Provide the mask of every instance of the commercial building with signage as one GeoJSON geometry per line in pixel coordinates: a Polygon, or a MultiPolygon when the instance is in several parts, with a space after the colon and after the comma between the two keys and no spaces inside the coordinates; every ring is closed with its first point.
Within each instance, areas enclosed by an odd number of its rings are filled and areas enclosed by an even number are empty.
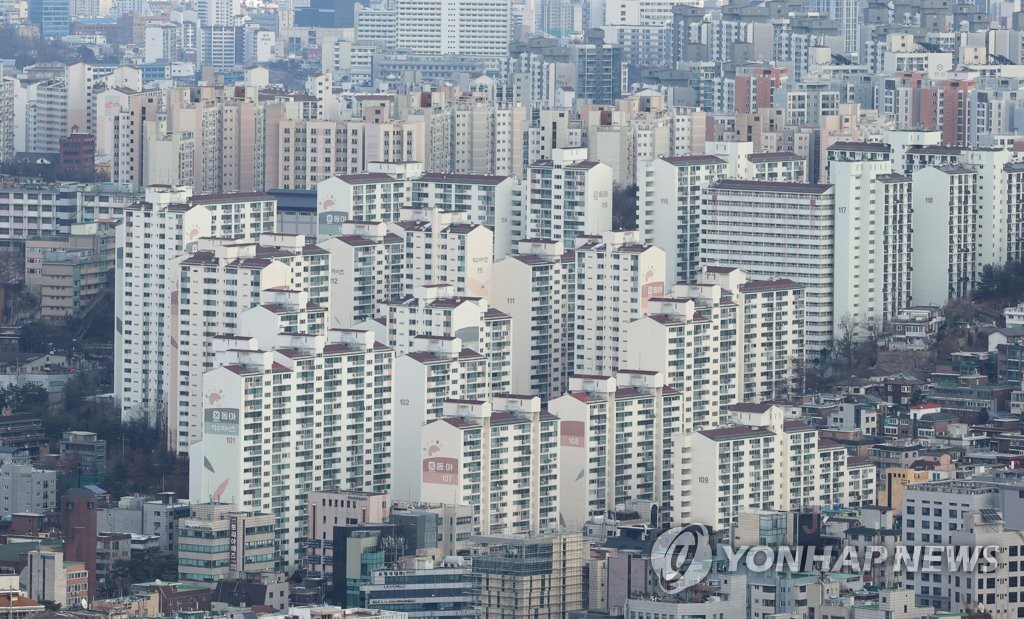
{"type": "Polygon", "coordinates": [[[200,584],[212,587],[219,581],[246,573],[276,571],[278,556],[274,517],[270,515],[252,515],[236,511],[235,506],[230,504],[206,503],[193,505],[191,517],[179,520],[179,577],[182,582],[200,584]]]}

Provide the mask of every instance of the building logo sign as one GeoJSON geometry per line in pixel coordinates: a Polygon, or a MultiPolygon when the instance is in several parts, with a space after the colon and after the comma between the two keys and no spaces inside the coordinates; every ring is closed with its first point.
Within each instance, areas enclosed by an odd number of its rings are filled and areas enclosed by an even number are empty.
{"type": "Polygon", "coordinates": [[[239,432],[240,416],[239,409],[235,408],[207,408],[204,412],[204,433],[207,434],[231,436],[237,436],[239,432]]]}
{"type": "Polygon", "coordinates": [[[423,460],[422,471],[422,478],[424,483],[451,485],[457,485],[459,481],[458,478],[458,459],[447,457],[428,457],[423,460]]]}

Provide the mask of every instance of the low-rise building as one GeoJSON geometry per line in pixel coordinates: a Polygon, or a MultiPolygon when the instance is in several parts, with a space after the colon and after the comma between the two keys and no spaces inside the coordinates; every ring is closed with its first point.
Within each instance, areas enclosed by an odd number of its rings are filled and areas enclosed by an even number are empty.
{"type": "Polygon", "coordinates": [[[179,577],[182,582],[212,587],[218,582],[244,572],[276,571],[278,558],[274,515],[252,514],[237,511],[234,504],[205,503],[192,506],[192,516],[178,521],[179,539],[178,552],[179,577]]]}
{"type": "Polygon", "coordinates": [[[27,452],[0,452],[0,517],[20,513],[46,514],[55,511],[57,495],[56,471],[37,469],[33,466],[27,452]]]}

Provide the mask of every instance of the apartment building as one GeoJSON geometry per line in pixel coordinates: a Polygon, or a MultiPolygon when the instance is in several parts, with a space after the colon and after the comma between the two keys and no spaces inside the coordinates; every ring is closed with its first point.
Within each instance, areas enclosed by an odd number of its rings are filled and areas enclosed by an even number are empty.
{"type": "Polygon", "coordinates": [[[411,294],[415,287],[448,283],[453,285],[458,294],[490,298],[492,286],[492,268],[494,252],[494,235],[486,226],[469,222],[469,213],[457,211],[441,211],[434,209],[402,208],[399,220],[389,225],[389,231],[402,238],[405,256],[403,279],[404,294],[411,294]]]}
{"type": "Polygon", "coordinates": [[[837,330],[843,321],[890,320],[911,304],[912,192],[913,186],[909,177],[894,174],[892,160],[858,157],[866,151],[849,149],[842,143],[829,148],[829,180],[835,186],[834,301],[833,321],[837,330]]]}
{"type": "Polygon", "coordinates": [[[495,260],[512,253],[513,219],[518,219],[521,206],[521,182],[517,177],[473,174],[449,174],[427,173],[411,181],[410,200],[413,207],[425,209],[429,208],[441,211],[463,211],[469,213],[468,223],[486,226],[493,231],[495,260]]]}
{"type": "Polygon", "coordinates": [[[576,312],[574,298],[576,265],[574,252],[565,250],[562,241],[530,239],[518,241],[515,254],[495,263],[493,269],[494,280],[501,283],[501,291],[491,296],[495,308],[510,316],[512,332],[510,386],[513,393],[527,393],[540,396],[543,401],[549,401],[565,391],[569,375],[573,372],[576,312]]]}
{"type": "Polygon", "coordinates": [[[418,463],[414,457],[421,450],[421,432],[424,424],[445,416],[445,402],[449,400],[484,400],[490,396],[488,357],[478,352],[465,347],[459,337],[429,336],[421,335],[413,338],[411,350],[395,359],[395,374],[401,378],[394,386],[394,406],[395,426],[402,429],[392,437],[395,460],[392,476],[392,495],[399,499],[413,501],[420,500],[420,475],[418,463]]]}
{"type": "Polygon", "coordinates": [[[923,168],[914,172],[912,258],[914,269],[912,283],[912,300],[915,305],[944,305],[948,300],[964,297],[973,289],[980,269],[977,246],[979,241],[977,234],[979,213],[978,176],[974,169],[959,165],[923,168]]]}
{"type": "Polygon", "coordinates": [[[700,224],[703,193],[707,187],[726,176],[727,163],[718,157],[710,155],[688,155],[655,159],[647,168],[638,190],[638,227],[645,241],[665,250],[670,283],[694,281],[700,261],[700,224]]]}
{"type": "Polygon", "coordinates": [[[535,161],[528,167],[526,185],[524,189],[523,238],[561,239],[570,250],[578,246],[577,238],[583,235],[599,235],[612,229],[612,169],[605,164],[587,160],[587,150],[583,148],[556,148],[551,151],[551,158],[535,161]]]}
{"type": "Polygon", "coordinates": [[[681,476],[691,484],[679,494],[678,507],[682,522],[701,522],[718,529],[730,529],[741,511],[786,510],[829,504],[861,506],[874,503],[874,495],[861,496],[865,486],[861,483],[867,473],[874,477],[874,467],[865,467],[857,461],[854,474],[857,490],[851,490],[850,475],[844,450],[834,443],[820,443],[817,430],[798,420],[787,420],[784,409],[774,405],[741,403],[731,407],[732,418],[737,424],[699,431],[685,438],[686,448],[681,476]]]}
{"type": "Polygon", "coordinates": [[[71,223],[71,235],[39,237],[25,241],[25,283],[28,289],[40,295],[42,317],[52,319],[57,319],[76,314],[87,307],[97,295],[113,285],[113,270],[115,262],[116,221],[105,219],[97,222],[81,223],[71,223]]]}
{"type": "Polygon", "coordinates": [[[683,416],[684,394],[665,385],[663,376],[658,372],[621,370],[614,376],[575,375],[570,377],[568,393],[549,402],[548,410],[559,418],[560,522],[570,528],[580,527],[592,517],[615,512],[620,505],[633,501],[648,502],[656,506],[666,520],[681,481],[675,463],[680,451],[675,436],[693,431],[683,416]]]}
{"type": "Polygon", "coordinates": [[[330,254],[331,328],[348,328],[357,323],[373,318],[382,319],[386,317],[386,303],[402,294],[406,259],[402,237],[390,232],[386,223],[366,221],[346,221],[341,223],[336,235],[319,242],[318,246],[330,254]]]}
{"type": "Polygon", "coordinates": [[[198,252],[175,259],[169,284],[171,307],[165,345],[170,357],[166,362],[167,383],[170,387],[167,412],[168,447],[186,455],[189,445],[202,438],[202,382],[204,373],[214,367],[213,349],[215,336],[235,335],[247,310],[261,306],[278,313],[308,311],[320,318],[311,320],[315,327],[302,329],[304,333],[321,333],[324,328],[326,307],[310,301],[309,286],[310,265],[298,256],[283,255],[270,246],[211,241],[203,241],[198,252]]]}
{"type": "Polygon", "coordinates": [[[676,285],[671,293],[651,301],[645,316],[631,323],[627,328],[625,366],[661,372],[665,377],[665,384],[690,395],[684,404],[684,421],[695,429],[716,427],[725,408],[739,402],[756,402],[788,397],[802,393],[800,370],[804,356],[804,288],[790,280],[750,281],[742,270],[728,267],[705,267],[695,283],[676,285]]]}
{"type": "Polygon", "coordinates": [[[325,179],[316,185],[317,196],[318,236],[320,240],[339,235],[343,223],[349,221],[372,222],[393,222],[398,220],[401,208],[408,203],[407,182],[379,172],[357,174],[337,175],[325,179]]]}
{"type": "Polygon", "coordinates": [[[731,180],[722,180],[710,187],[703,198],[701,226],[701,264],[705,266],[730,266],[742,269],[752,278],[760,280],[788,279],[805,286],[805,347],[809,354],[824,351],[832,339],[834,308],[834,241],[835,193],[832,185],[731,180]],[[766,253],[764,247],[772,247],[774,251],[766,253]]]}
{"type": "Polygon", "coordinates": [[[304,119],[298,111],[285,108],[268,111],[267,132],[266,187],[278,187],[284,189],[313,189],[322,181],[336,175],[356,175],[368,172],[371,162],[424,161],[424,126],[421,120],[391,120],[388,113],[389,96],[378,105],[367,105],[362,118],[332,120],[326,119],[304,119]]]}
{"type": "Polygon", "coordinates": [[[458,0],[451,2],[436,0],[421,2],[414,0],[400,0],[396,6],[396,46],[412,54],[430,56],[455,55],[496,59],[504,58],[507,54],[512,35],[512,11],[510,3],[504,0],[458,0]]]}
{"type": "MultiPolygon", "coordinates": [[[[115,392],[121,400],[123,418],[128,419],[145,419],[154,424],[165,419],[169,396],[166,380],[172,355],[166,345],[175,345],[171,338],[177,318],[175,292],[179,292],[178,267],[174,260],[200,249],[199,240],[204,237],[254,239],[273,227],[274,215],[273,202],[244,193],[237,202],[229,195],[192,197],[190,188],[155,186],[146,189],[146,200],[125,209],[123,224],[117,228],[117,262],[115,324],[115,392]]],[[[326,295],[326,280],[320,284],[326,295]]],[[[314,289],[312,295],[322,294],[314,289]]]]}
{"type": "MultiPolygon", "coordinates": [[[[125,208],[143,199],[144,194],[118,185],[102,183],[94,184],[70,183],[11,183],[0,187],[0,252],[15,251],[21,253],[28,240],[70,235],[74,224],[96,222],[102,220],[123,220],[125,208]]],[[[45,249],[59,249],[62,245],[56,245],[45,249]]]]}
{"type": "MultiPolygon", "coordinates": [[[[193,137],[192,176],[196,194],[216,194],[255,191],[281,186],[264,184],[267,163],[264,144],[267,128],[265,104],[259,100],[258,88],[252,86],[236,87],[183,86],[170,89],[167,94],[167,133],[190,133],[193,137]]],[[[136,140],[145,138],[140,125],[136,140]]],[[[146,118],[157,118],[156,113],[146,118]]]]}
{"type": "Polygon", "coordinates": [[[6,516],[19,513],[46,514],[54,512],[57,506],[56,502],[58,490],[55,470],[37,469],[33,466],[27,452],[16,453],[5,454],[0,462],[0,487],[3,491],[0,495],[0,510],[6,516]]]}
{"type": "Polygon", "coordinates": [[[665,252],[656,246],[643,244],[637,231],[604,232],[600,237],[580,236],[575,254],[576,261],[574,369],[575,373],[592,373],[608,375],[622,367],[626,352],[626,334],[628,325],[646,312],[652,299],[665,295],[665,252]]]}
{"type": "Polygon", "coordinates": [[[280,568],[295,569],[302,555],[301,541],[308,533],[308,492],[323,487],[337,487],[376,492],[387,491],[390,485],[392,444],[392,402],[394,351],[376,341],[372,331],[328,330],[325,334],[281,333],[259,320],[240,329],[239,337],[216,342],[216,367],[203,375],[203,439],[190,447],[190,496],[231,503],[236,510],[270,514],[280,547],[280,568]],[[289,433],[277,429],[290,426],[289,433]]]}
{"type": "Polygon", "coordinates": [[[178,520],[179,543],[178,550],[178,578],[183,583],[213,588],[220,581],[235,578],[246,572],[269,572],[279,568],[278,542],[275,535],[275,518],[269,514],[238,511],[234,504],[211,502],[192,505],[189,517],[178,520]]]}
{"type": "Polygon", "coordinates": [[[444,418],[428,422],[423,428],[421,448],[421,496],[424,501],[474,506],[479,520],[479,534],[522,534],[558,526],[560,494],[559,487],[559,422],[555,416],[542,409],[540,399],[535,396],[493,396],[490,401],[448,401],[444,418]]]}

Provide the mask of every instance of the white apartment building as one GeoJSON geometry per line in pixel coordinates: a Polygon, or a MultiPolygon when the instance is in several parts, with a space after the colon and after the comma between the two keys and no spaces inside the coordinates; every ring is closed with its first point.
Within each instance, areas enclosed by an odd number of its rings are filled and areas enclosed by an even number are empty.
{"type": "Polygon", "coordinates": [[[560,496],[559,481],[559,420],[543,409],[539,398],[526,396],[495,396],[489,401],[449,401],[445,418],[429,422],[423,427],[420,460],[422,501],[475,506],[481,534],[523,534],[558,526],[560,496]]]}
{"type": "Polygon", "coordinates": [[[405,258],[402,275],[403,292],[410,295],[417,286],[440,284],[449,284],[455,287],[456,294],[489,298],[492,294],[492,268],[494,253],[494,236],[490,229],[480,224],[469,223],[469,213],[458,211],[441,211],[434,209],[402,208],[399,220],[389,225],[389,231],[402,239],[405,258]]]}
{"type": "Polygon", "coordinates": [[[643,316],[652,300],[665,294],[665,252],[656,246],[643,244],[637,231],[606,232],[602,237],[581,237],[575,254],[576,262],[575,313],[576,311],[573,372],[610,375],[622,367],[626,352],[627,325],[643,316]]]}
{"type": "Polygon", "coordinates": [[[911,178],[894,174],[892,161],[832,157],[830,151],[829,178],[835,189],[834,298],[833,322],[837,331],[842,321],[890,320],[901,310],[910,306],[911,289],[912,205],[912,188],[911,178]]]}
{"type": "Polygon", "coordinates": [[[631,501],[645,501],[656,505],[666,518],[681,482],[676,465],[680,452],[680,444],[674,437],[690,432],[694,429],[682,416],[684,394],[664,385],[664,377],[658,372],[620,370],[616,376],[571,376],[567,394],[550,401],[547,409],[559,419],[560,454],[560,523],[570,528],[579,528],[592,517],[615,512],[618,506],[631,501]]]}
{"type": "Polygon", "coordinates": [[[573,370],[576,313],[573,299],[576,267],[574,252],[565,251],[562,241],[529,239],[518,241],[517,253],[494,264],[493,279],[501,285],[500,293],[492,295],[493,306],[510,317],[512,334],[510,388],[513,393],[527,393],[540,396],[543,401],[548,401],[563,393],[568,385],[568,378],[573,370]]]}
{"type": "Polygon", "coordinates": [[[702,195],[707,187],[725,176],[727,162],[711,154],[656,158],[647,168],[638,188],[638,228],[646,241],[665,250],[670,283],[694,281],[700,261],[699,242],[702,195]]]}
{"type": "Polygon", "coordinates": [[[16,133],[15,118],[15,102],[14,104],[16,85],[15,80],[9,76],[5,76],[3,69],[0,69],[0,162],[10,161],[15,155],[15,137],[16,133]]]}
{"type": "Polygon", "coordinates": [[[577,246],[577,237],[584,235],[599,235],[612,229],[612,169],[605,164],[587,160],[587,150],[583,148],[556,149],[551,150],[551,159],[537,160],[528,167],[524,203],[524,238],[558,239],[563,241],[570,250],[577,246]]]}
{"type": "Polygon", "coordinates": [[[268,513],[275,517],[282,564],[287,570],[297,568],[302,553],[301,540],[307,535],[308,492],[329,486],[376,492],[388,491],[390,485],[392,444],[392,396],[394,352],[376,341],[372,331],[330,330],[323,335],[275,334],[264,325],[254,324],[246,342],[237,338],[216,344],[218,367],[206,373],[203,379],[204,416],[203,439],[190,447],[190,496],[235,504],[239,510],[268,513]]]}
{"type": "MultiPolygon", "coordinates": [[[[202,438],[202,376],[214,367],[213,338],[236,333],[247,310],[258,306],[281,314],[298,310],[318,315],[314,329],[302,329],[301,333],[322,333],[328,308],[322,293],[326,267],[323,253],[312,251],[308,256],[300,250],[292,253],[275,246],[202,240],[196,252],[175,260],[171,267],[167,287],[170,292],[170,313],[165,346],[170,356],[166,366],[169,395],[167,424],[169,447],[185,455],[189,445],[202,438]],[[315,301],[310,298],[319,291],[315,301]]],[[[292,331],[282,326],[281,331],[292,331]]]]}
{"type": "Polygon", "coordinates": [[[788,279],[805,286],[805,347],[808,354],[824,351],[833,337],[833,274],[835,193],[831,185],[730,180],[722,180],[710,187],[704,197],[701,224],[701,264],[705,266],[727,265],[741,269],[757,280],[788,279]]]}
{"type": "Polygon", "coordinates": [[[1012,205],[1008,203],[1009,187],[1006,166],[1017,158],[1013,151],[999,148],[963,150],[959,156],[959,163],[974,170],[976,177],[975,189],[978,207],[976,239],[977,263],[978,271],[986,265],[1003,265],[1007,259],[1007,252],[1012,227],[1020,227],[1020,220],[1011,218],[1012,215],[1019,215],[1021,207],[1019,203],[1012,205]]]}
{"type": "Polygon", "coordinates": [[[512,322],[509,316],[493,308],[483,298],[456,296],[450,284],[433,285],[414,288],[413,294],[394,299],[387,306],[386,341],[400,354],[408,354],[414,350],[414,339],[420,336],[459,338],[465,348],[488,357],[488,389],[490,393],[508,393],[512,363],[512,322]]]}
{"type": "Polygon", "coordinates": [[[194,166],[192,158],[195,148],[193,134],[185,132],[167,133],[165,121],[147,121],[142,122],[144,136],[142,144],[141,173],[141,186],[159,185],[194,186],[194,166]]]}
{"type": "Polygon", "coordinates": [[[763,153],[751,153],[746,157],[752,172],[752,180],[771,182],[806,182],[807,159],[792,152],[765,152],[763,153]]]}
{"type": "Polygon", "coordinates": [[[19,152],[47,153],[54,154],[58,152],[60,139],[68,135],[70,128],[68,120],[68,93],[66,79],[50,79],[37,81],[22,81],[20,87],[24,92],[20,95],[25,102],[25,143],[17,148],[19,152]]]}
{"type": "Polygon", "coordinates": [[[399,0],[397,4],[396,33],[396,47],[413,55],[438,56],[451,54],[501,59],[507,55],[512,33],[512,6],[510,0],[399,0]]]}
{"type": "Polygon", "coordinates": [[[913,173],[913,238],[912,261],[913,268],[912,293],[913,305],[943,305],[949,300],[966,296],[973,289],[979,269],[977,236],[979,212],[978,177],[973,169],[958,165],[922,168],[913,173]]]}
{"type": "MultiPolygon", "coordinates": [[[[784,409],[770,404],[744,404],[734,405],[731,410],[735,425],[699,431],[685,438],[686,448],[681,476],[691,484],[679,496],[679,510],[682,522],[701,522],[718,529],[730,529],[741,511],[785,510],[834,504],[859,506],[873,503],[875,496],[849,490],[851,474],[841,451],[834,443],[819,444],[818,431],[799,420],[787,420],[784,409]]],[[[865,473],[873,473],[873,468],[857,462],[854,467],[853,480],[858,488],[865,488],[862,483],[865,473]]]]}
{"type": "Polygon", "coordinates": [[[395,373],[399,378],[394,387],[394,425],[402,430],[394,435],[393,446],[396,462],[393,470],[391,494],[398,500],[420,501],[420,471],[416,461],[406,454],[419,454],[421,443],[421,432],[425,423],[444,417],[446,400],[483,400],[491,396],[487,356],[465,347],[459,337],[418,336],[413,339],[412,351],[395,359],[395,373]]]}
{"type": "Polygon", "coordinates": [[[386,317],[386,302],[402,294],[405,259],[403,238],[388,231],[387,223],[379,222],[346,221],[341,223],[338,234],[320,242],[319,246],[330,254],[330,304],[331,314],[330,327],[335,328],[348,328],[357,323],[372,318],[382,319],[386,317]]]}
{"type": "Polygon", "coordinates": [[[398,220],[401,208],[407,203],[407,182],[382,173],[365,173],[334,176],[325,179],[316,184],[318,224],[318,236],[320,240],[340,234],[343,222],[351,221],[372,222],[393,222],[398,220]]]}
{"type": "Polygon", "coordinates": [[[671,294],[651,301],[645,316],[631,323],[627,328],[625,367],[659,371],[665,378],[665,384],[688,395],[683,405],[683,419],[687,427],[698,429],[717,427],[725,408],[739,402],[754,402],[795,396],[802,392],[799,371],[804,354],[804,292],[802,286],[789,280],[750,281],[742,270],[725,267],[707,267],[700,272],[696,283],[676,286],[671,294]]]}
{"type": "Polygon", "coordinates": [[[154,187],[146,189],[146,201],[125,208],[123,225],[117,227],[117,245],[115,327],[115,393],[121,402],[123,420],[144,419],[155,426],[166,405],[168,395],[165,389],[165,335],[170,324],[171,309],[168,303],[168,268],[174,259],[195,249],[198,239],[212,234],[212,213],[204,207],[187,208],[186,202],[190,192],[189,188],[154,187]]]}
{"type": "MultiPolygon", "coordinates": [[[[169,398],[167,382],[170,351],[166,348],[172,328],[178,289],[174,260],[199,249],[199,240],[205,237],[254,239],[274,225],[274,202],[243,194],[237,202],[230,195],[193,197],[189,188],[156,186],[147,188],[145,201],[124,209],[124,223],[117,228],[117,255],[115,325],[115,394],[121,399],[123,419],[145,419],[154,424],[164,422],[169,398]]],[[[313,289],[311,295],[318,299],[319,290],[313,289]]],[[[321,287],[326,295],[326,280],[321,287]]]]}
{"type": "Polygon", "coordinates": [[[464,211],[470,214],[467,222],[486,226],[493,231],[495,259],[499,259],[512,253],[513,221],[521,207],[521,183],[517,178],[509,176],[494,176],[471,174],[449,174],[427,173],[411,181],[410,201],[413,207],[435,209],[439,211],[464,211]]]}
{"type": "Polygon", "coordinates": [[[122,186],[106,184],[55,183],[50,184],[32,183],[10,183],[0,189],[0,252],[24,251],[24,241],[29,238],[56,234],[65,235],[70,234],[72,224],[106,219],[123,220],[125,208],[143,199],[144,194],[122,186]]]}
{"type": "Polygon", "coordinates": [[[1004,166],[1006,176],[1007,192],[1006,260],[1020,261],[1024,260],[1024,163],[1011,163],[1004,166]]]}

